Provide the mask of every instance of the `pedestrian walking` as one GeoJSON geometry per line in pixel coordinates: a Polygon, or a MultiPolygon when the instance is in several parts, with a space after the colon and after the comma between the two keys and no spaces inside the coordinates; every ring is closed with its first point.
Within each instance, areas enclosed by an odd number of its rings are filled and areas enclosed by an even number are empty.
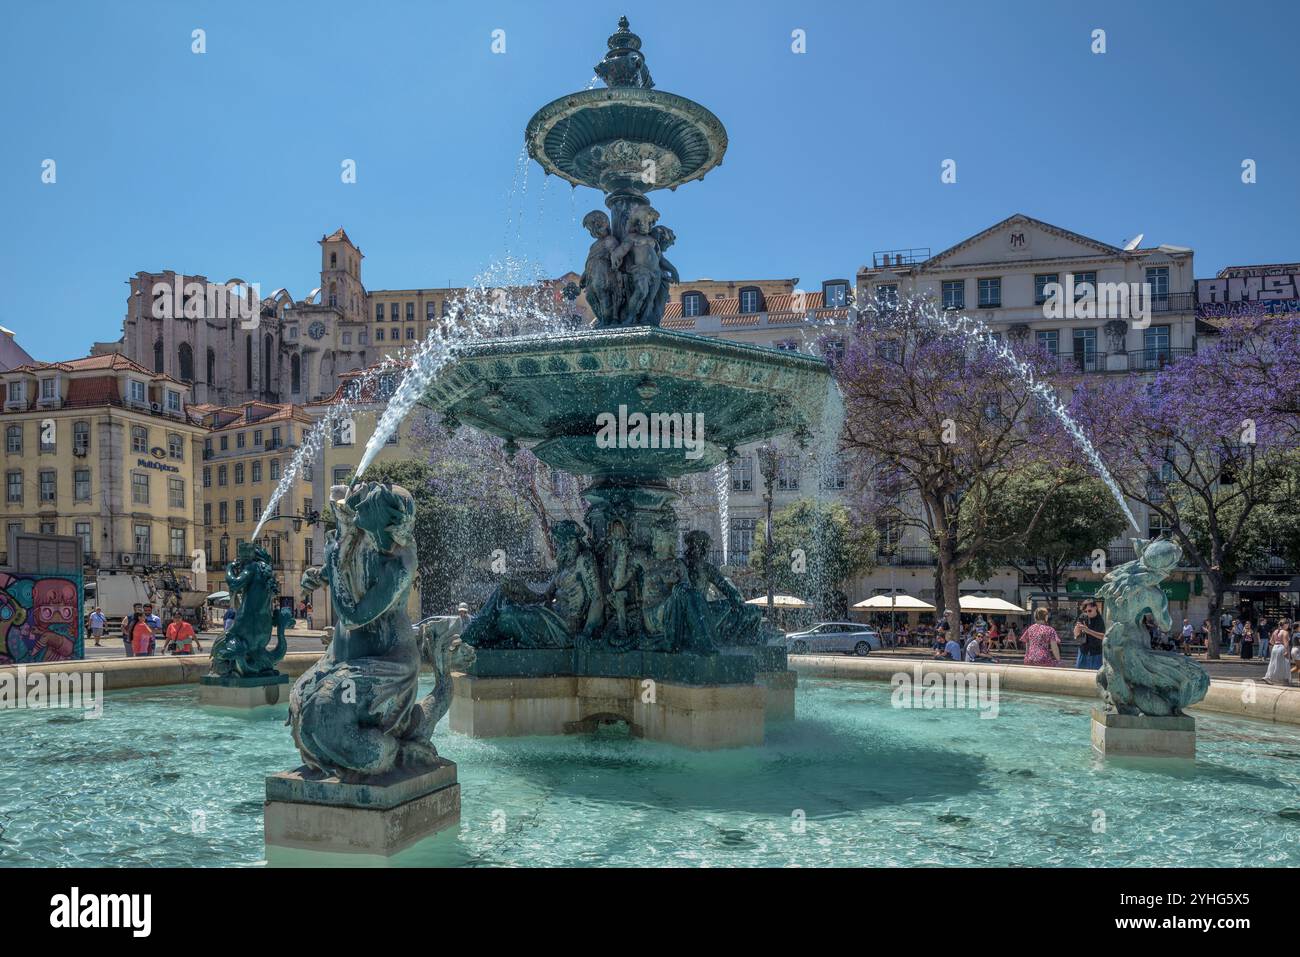
{"type": "Polygon", "coordinates": [[[1025,647],[1024,663],[1028,665],[1055,667],[1061,661],[1058,632],[1048,624],[1049,612],[1048,607],[1040,606],[1034,610],[1034,623],[1026,628],[1022,636],[1025,647]]]}
{"type": "Polygon", "coordinates": [[[1268,663],[1264,679],[1265,683],[1290,685],[1290,669],[1291,621],[1283,619],[1270,636],[1268,648],[1268,663]]]}
{"type": "Polygon", "coordinates": [[[1254,650],[1255,636],[1252,623],[1248,621],[1244,623],[1241,639],[1241,649],[1240,656],[1242,660],[1248,661],[1252,659],[1254,650]]]}
{"type": "Polygon", "coordinates": [[[131,639],[133,656],[138,657],[152,655],[153,651],[154,638],[153,631],[143,614],[134,617],[131,630],[131,639]]]}
{"type": "Polygon", "coordinates": [[[101,647],[101,643],[106,623],[106,619],[100,608],[96,607],[89,617],[89,625],[92,637],[94,638],[94,647],[101,647]]]}

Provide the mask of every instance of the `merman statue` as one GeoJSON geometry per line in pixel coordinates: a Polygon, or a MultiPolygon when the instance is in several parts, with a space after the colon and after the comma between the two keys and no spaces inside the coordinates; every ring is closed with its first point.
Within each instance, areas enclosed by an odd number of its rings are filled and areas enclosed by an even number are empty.
{"type": "Polygon", "coordinates": [[[226,579],[232,602],[238,602],[232,628],[214,642],[211,651],[212,674],[223,677],[250,678],[277,675],[276,665],[288,651],[283,619],[273,615],[272,603],[279,590],[269,554],[254,542],[241,542],[238,547],[236,558],[227,566],[226,579]],[[274,646],[268,648],[274,623],[279,625],[274,646]]]}
{"type": "Polygon", "coordinates": [[[1210,677],[1201,665],[1180,653],[1155,651],[1150,646],[1150,634],[1141,622],[1148,613],[1162,630],[1172,627],[1167,598],[1159,585],[1177,565],[1182,555],[1179,545],[1168,539],[1149,540],[1134,539],[1137,559],[1112,570],[1097,593],[1104,601],[1108,625],[1103,643],[1103,665],[1096,679],[1109,710],[1123,715],[1179,716],[1183,709],[1203,699],[1209,689],[1210,677]]]}
{"type": "Polygon", "coordinates": [[[416,567],[416,549],[413,536],[415,508],[411,495],[399,486],[369,482],[347,491],[333,503],[338,528],[328,534],[320,580],[329,584],[335,622],[333,639],[320,660],[299,678],[291,693],[289,722],[306,767],[316,772],[336,775],[345,782],[368,782],[397,769],[416,772],[435,766],[438,756],[430,738],[437,711],[445,702],[435,694],[422,700],[416,695],[421,656],[406,606],[416,567]]]}

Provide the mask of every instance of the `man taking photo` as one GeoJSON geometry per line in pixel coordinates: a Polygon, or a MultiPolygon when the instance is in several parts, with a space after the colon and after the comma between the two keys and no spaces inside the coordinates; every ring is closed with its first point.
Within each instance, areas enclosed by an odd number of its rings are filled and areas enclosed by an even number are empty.
{"type": "Polygon", "coordinates": [[[1099,604],[1096,599],[1088,599],[1083,603],[1082,612],[1074,627],[1074,637],[1082,641],[1076,661],[1076,667],[1082,669],[1099,670],[1102,663],[1102,645],[1105,627],[1099,604]]]}

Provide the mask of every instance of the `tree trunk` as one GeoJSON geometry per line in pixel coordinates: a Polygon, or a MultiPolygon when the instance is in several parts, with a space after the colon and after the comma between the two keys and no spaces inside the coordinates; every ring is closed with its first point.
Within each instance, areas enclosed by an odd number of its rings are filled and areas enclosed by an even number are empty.
{"type": "Polygon", "coordinates": [[[947,606],[944,583],[942,573],[942,567],[936,559],[934,574],[934,603],[936,610],[936,626],[947,606]]]}
{"type": "Polygon", "coordinates": [[[960,640],[961,631],[959,597],[959,582],[957,565],[953,559],[951,548],[943,548],[939,556],[939,574],[942,580],[950,632],[950,636],[960,640]]]}
{"type": "Polygon", "coordinates": [[[1211,624],[1211,629],[1206,658],[1217,661],[1220,657],[1220,649],[1224,639],[1222,632],[1221,618],[1223,601],[1222,583],[1219,576],[1206,576],[1209,590],[1209,612],[1211,624]]]}

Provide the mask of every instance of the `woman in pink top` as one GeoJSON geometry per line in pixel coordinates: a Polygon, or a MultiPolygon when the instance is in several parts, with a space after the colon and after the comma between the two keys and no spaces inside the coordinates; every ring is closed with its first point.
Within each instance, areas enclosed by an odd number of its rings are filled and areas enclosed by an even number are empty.
{"type": "Polygon", "coordinates": [[[132,646],[134,656],[148,656],[150,643],[153,639],[152,629],[142,616],[138,615],[132,628],[132,646]]]}
{"type": "Polygon", "coordinates": [[[1059,637],[1056,631],[1047,624],[1049,613],[1047,607],[1038,607],[1034,613],[1034,623],[1025,629],[1021,637],[1026,649],[1024,659],[1025,665],[1054,666],[1060,662],[1059,637]]]}

